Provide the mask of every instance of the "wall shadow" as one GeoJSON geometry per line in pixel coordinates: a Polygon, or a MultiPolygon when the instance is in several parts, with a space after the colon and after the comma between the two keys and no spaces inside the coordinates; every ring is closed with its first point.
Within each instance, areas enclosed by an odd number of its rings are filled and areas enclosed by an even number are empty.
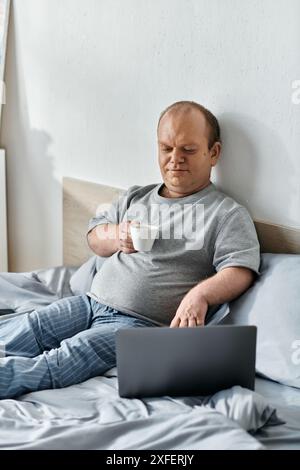
{"type": "Polygon", "coordinates": [[[8,225],[8,245],[9,271],[22,272],[50,266],[52,258],[59,258],[56,245],[51,244],[51,232],[60,215],[51,211],[51,201],[61,198],[61,186],[54,176],[54,158],[50,151],[52,140],[51,136],[44,130],[36,129],[31,126],[28,110],[28,103],[26,91],[26,84],[23,74],[22,60],[18,54],[18,41],[13,4],[11,8],[8,36],[5,80],[6,84],[6,103],[3,107],[1,134],[1,144],[6,150],[7,193],[8,225]]]}

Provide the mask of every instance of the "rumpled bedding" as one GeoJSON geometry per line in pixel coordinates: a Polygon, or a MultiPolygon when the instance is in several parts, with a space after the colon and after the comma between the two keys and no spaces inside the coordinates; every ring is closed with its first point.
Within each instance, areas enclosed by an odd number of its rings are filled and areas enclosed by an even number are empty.
{"type": "MultiPolygon", "coordinates": [[[[10,399],[0,401],[0,449],[96,449],[117,450],[164,449],[173,450],[222,449],[264,449],[263,445],[255,438],[255,433],[266,427],[279,425],[283,422],[277,417],[275,408],[268,403],[262,396],[252,391],[239,387],[233,387],[207,397],[165,397],[140,400],[120,398],[118,394],[117,371],[115,367],[103,375],[67,388],[29,393],[14,400],[10,399]]],[[[0,273],[0,308],[12,308],[17,313],[1,316],[0,319],[21,314],[73,294],[69,282],[76,268],[57,267],[26,273],[0,273]]]]}
{"type": "Polygon", "coordinates": [[[35,392],[24,395],[17,400],[1,400],[0,405],[0,449],[104,449],[109,450],[172,449],[176,450],[227,449],[250,449],[255,450],[264,449],[263,445],[254,437],[254,433],[263,426],[281,424],[274,408],[268,405],[264,398],[256,393],[240,387],[233,387],[208,397],[184,397],[174,398],[167,396],[161,398],[139,399],[125,399],[119,397],[117,386],[117,372],[115,367],[103,376],[91,379],[81,384],[62,389],[35,392]]]}
{"type": "Polygon", "coordinates": [[[70,280],[72,276],[76,271],[76,267],[68,267],[58,266],[56,267],[36,270],[31,272],[17,273],[0,273],[0,316],[1,314],[1,309],[11,309],[18,313],[23,313],[31,311],[39,307],[45,306],[61,298],[74,295],[70,287],[70,280]]]}

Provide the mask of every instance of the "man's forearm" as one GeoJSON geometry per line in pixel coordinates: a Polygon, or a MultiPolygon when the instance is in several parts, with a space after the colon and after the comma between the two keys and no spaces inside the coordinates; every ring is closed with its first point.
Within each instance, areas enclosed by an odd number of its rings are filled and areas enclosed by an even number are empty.
{"type": "Polygon", "coordinates": [[[118,244],[118,235],[117,225],[111,224],[102,224],[97,226],[88,234],[87,238],[88,244],[92,251],[99,256],[105,257],[109,257],[119,249],[118,244]]]}
{"type": "Polygon", "coordinates": [[[209,305],[216,305],[231,301],[240,295],[250,287],[254,279],[254,272],[248,268],[236,267],[227,267],[211,277],[201,282],[194,287],[198,294],[203,295],[209,305]]]}

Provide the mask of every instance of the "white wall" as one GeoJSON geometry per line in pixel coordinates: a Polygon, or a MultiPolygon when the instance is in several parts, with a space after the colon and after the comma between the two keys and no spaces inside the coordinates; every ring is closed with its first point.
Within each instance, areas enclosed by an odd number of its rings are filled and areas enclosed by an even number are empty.
{"type": "Polygon", "coordinates": [[[9,35],[6,77],[7,85],[7,103],[4,110],[1,143],[7,150],[10,271],[20,271],[60,264],[62,260],[61,176],[65,175],[123,187],[133,184],[148,184],[160,180],[156,159],[155,128],[159,112],[171,102],[182,99],[193,99],[207,106],[220,117],[224,142],[224,152],[214,180],[229,193],[247,205],[254,217],[300,227],[300,191],[299,130],[300,106],[292,103],[292,81],[300,78],[300,0],[73,0],[14,0],[9,35]]]}

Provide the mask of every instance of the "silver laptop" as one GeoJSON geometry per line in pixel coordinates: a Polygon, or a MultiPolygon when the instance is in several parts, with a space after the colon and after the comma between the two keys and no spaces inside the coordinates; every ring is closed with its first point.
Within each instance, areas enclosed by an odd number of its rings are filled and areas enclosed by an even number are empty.
{"type": "Polygon", "coordinates": [[[116,351],[119,392],[119,396],[130,398],[164,396],[209,395],[221,390],[237,385],[253,390],[255,377],[256,342],[257,330],[255,326],[241,326],[219,325],[215,326],[180,328],[158,327],[149,327],[126,329],[121,329],[116,332],[116,351]]]}

